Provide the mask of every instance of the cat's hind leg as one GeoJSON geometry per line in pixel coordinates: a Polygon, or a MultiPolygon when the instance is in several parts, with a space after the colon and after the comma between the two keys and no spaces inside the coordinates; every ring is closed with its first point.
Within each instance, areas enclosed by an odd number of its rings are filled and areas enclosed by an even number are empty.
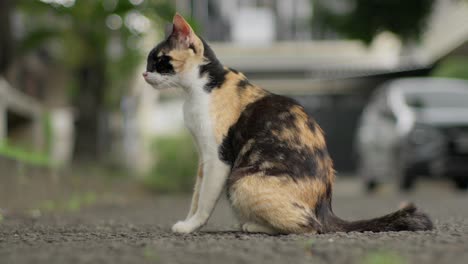
{"type": "Polygon", "coordinates": [[[282,234],[295,233],[314,233],[319,231],[321,225],[315,214],[314,210],[318,201],[325,191],[325,188],[319,180],[308,178],[301,179],[296,181],[287,176],[268,176],[260,172],[244,175],[236,179],[237,174],[231,175],[228,189],[230,201],[239,218],[244,220],[246,224],[242,227],[244,231],[270,233],[268,228],[282,234]]]}

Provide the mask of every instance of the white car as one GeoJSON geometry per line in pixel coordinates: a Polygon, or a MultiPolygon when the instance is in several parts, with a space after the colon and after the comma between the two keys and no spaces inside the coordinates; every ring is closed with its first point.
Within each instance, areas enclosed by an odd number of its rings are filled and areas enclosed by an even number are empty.
{"type": "Polygon", "coordinates": [[[381,183],[397,179],[402,189],[409,189],[413,187],[417,176],[426,175],[451,178],[459,189],[467,189],[468,185],[468,82],[463,80],[436,78],[405,78],[394,80],[384,84],[376,90],[363,112],[358,129],[356,144],[359,160],[359,173],[364,177],[367,188],[371,191],[381,183]]]}

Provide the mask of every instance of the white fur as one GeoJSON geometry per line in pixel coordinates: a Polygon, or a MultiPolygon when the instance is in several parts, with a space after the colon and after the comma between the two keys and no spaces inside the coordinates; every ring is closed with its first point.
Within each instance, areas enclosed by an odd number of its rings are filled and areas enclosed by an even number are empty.
{"type": "Polygon", "coordinates": [[[150,84],[153,88],[160,90],[169,88],[180,87],[179,81],[179,77],[175,75],[163,75],[156,72],[146,72],[147,76],[145,77],[145,81],[150,84]]]}
{"type": "Polygon", "coordinates": [[[171,76],[167,76],[156,73],[149,73],[146,79],[152,86],[158,89],[165,88],[171,85],[182,87],[186,95],[186,100],[184,104],[184,120],[185,124],[195,139],[200,158],[201,163],[203,167],[203,177],[200,184],[196,184],[195,188],[199,188],[199,197],[198,201],[193,201],[192,206],[197,203],[197,210],[192,214],[190,211],[188,218],[184,221],[177,222],[172,228],[173,231],[179,233],[189,233],[195,231],[204,225],[208,220],[225,185],[227,177],[231,168],[219,159],[218,151],[218,147],[214,134],[214,130],[210,113],[211,96],[203,88],[208,81],[207,76],[200,78],[198,66],[183,73],[171,76]]]}

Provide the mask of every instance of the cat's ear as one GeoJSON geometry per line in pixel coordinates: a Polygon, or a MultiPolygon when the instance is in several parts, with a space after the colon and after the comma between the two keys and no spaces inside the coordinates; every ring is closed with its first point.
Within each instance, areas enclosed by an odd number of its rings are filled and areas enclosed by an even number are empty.
{"type": "Polygon", "coordinates": [[[171,35],[173,37],[176,39],[177,43],[183,47],[188,48],[193,44],[195,39],[193,31],[189,24],[186,21],[182,16],[177,13],[176,13],[173,19],[173,29],[171,35]]]}

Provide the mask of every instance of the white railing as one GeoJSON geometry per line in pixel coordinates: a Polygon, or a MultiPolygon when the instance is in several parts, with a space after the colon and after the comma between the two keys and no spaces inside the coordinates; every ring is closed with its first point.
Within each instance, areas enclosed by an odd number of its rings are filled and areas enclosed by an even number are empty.
{"type": "Polygon", "coordinates": [[[32,122],[32,127],[31,125],[33,139],[32,140],[34,149],[40,150],[44,144],[43,135],[42,119],[44,112],[44,110],[41,104],[35,99],[27,95],[16,89],[12,88],[8,82],[1,77],[0,78],[0,141],[6,140],[8,132],[7,116],[8,112],[17,114],[26,118],[32,122]]]}

